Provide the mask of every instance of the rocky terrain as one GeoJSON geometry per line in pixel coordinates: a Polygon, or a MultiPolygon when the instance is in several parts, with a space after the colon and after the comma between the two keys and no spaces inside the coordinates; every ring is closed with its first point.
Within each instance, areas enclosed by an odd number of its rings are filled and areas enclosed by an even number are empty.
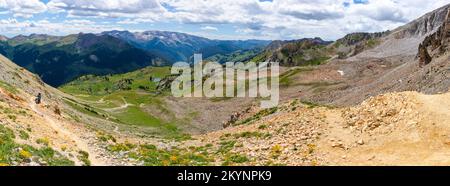
{"type": "Polygon", "coordinates": [[[275,113],[245,125],[235,127],[204,135],[198,137],[198,143],[207,144],[214,144],[210,149],[223,148],[224,144],[232,144],[228,151],[233,154],[238,154],[248,158],[244,164],[253,165],[403,165],[448,165],[449,161],[445,156],[449,151],[448,142],[449,108],[449,94],[433,95],[424,95],[412,92],[406,92],[382,95],[374,97],[355,107],[333,108],[303,104],[297,100],[281,106],[275,113]],[[414,153],[418,156],[409,156],[414,153]]]}
{"type": "MultiPolygon", "coordinates": [[[[128,160],[116,158],[107,150],[109,144],[109,140],[120,141],[120,134],[117,134],[113,137],[89,124],[94,123],[102,123],[102,125],[108,125],[108,120],[100,121],[76,110],[66,104],[65,99],[69,96],[47,85],[38,77],[1,56],[0,62],[0,144],[2,151],[0,154],[0,165],[7,165],[42,166],[81,165],[127,165],[133,163],[128,160]],[[38,93],[42,93],[42,103],[36,104],[34,99],[38,93]]],[[[134,138],[125,138],[131,142],[134,138]]]]}
{"type": "Polygon", "coordinates": [[[447,5],[395,30],[382,34],[382,37],[377,38],[377,44],[365,50],[354,56],[344,59],[333,58],[327,61],[326,64],[310,68],[306,71],[292,75],[290,78],[292,83],[280,94],[288,100],[293,97],[300,97],[309,101],[324,104],[330,104],[336,106],[345,106],[358,104],[370,97],[390,92],[409,91],[416,91],[428,94],[447,92],[450,86],[448,68],[449,70],[449,54],[446,48],[446,39],[434,35],[442,35],[443,31],[439,31],[446,27],[448,21],[447,17],[449,6],[447,5]],[[431,43],[424,38],[436,38],[434,43],[439,43],[439,50],[426,43],[431,43]],[[428,53],[429,57],[428,65],[422,65],[421,59],[425,57],[420,54],[424,52],[428,53]],[[425,43],[421,44],[425,39],[425,43]],[[427,46],[426,49],[422,46],[427,46]]]}
{"type": "Polygon", "coordinates": [[[422,67],[429,64],[433,59],[433,57],[438,57],[448,51],[450,43],[450,11],[449,11],[446,16],[443,24],[438,28],[436,32],[432,34],[427,36],[424,40],[419,46],[418,59],[419,57],[420,66],[422,67]]]}
{"type": "Polygon", "coordinates": [[[368,50],[374,47],[380,43],[379,38],[383,37],[389,34],[389,30],[385,32],[377,33],[354,33],[346,35],[344,38],[340,39],[335,42],[330,46],[338,56],[338,58],[343,59],[354,56],[366,50],[368,50]]]}
{"type": "Polygon", "coordinates": [[[266,47],[266,49],[259,55],[253,58],[251,61],[256,62],[264,62],[268,61],[273,62],[279,62],[283,66],[298,66],[315,65],[319,65],[329,59],[330,51],[326,50],[326,46],[333,42],[331,42],[322,40],[321,38],[307,38],[298,40],[290,41],[274,41],[266,47]]]}
{"type": "MultiPolygon", "coordinates": [[[[167,75],[169,68],[147,68],[125,74],[104,76],[84,76],[59,89],[52,88],[35,75],[4,57],[0,56],[0,165],[22,165],[26,166],[43,165],[212,165],[449,165],[450,93],[450,57],[449,50],[450,4],[392,31],[380,33],[355,33],[333,43],[324,41],[319,38],[283,42],[276,41],[269,45],[264,52],[252,59],[258,61],[273,60],[283,63],[280,76],[281,106],[269,109],[260,109],[255,103],[259,99],[217,98],[198,98],[186,99],[174,98],[163,93],[172,76],[167,75]],[[38,93],[42,93],[42,103],[37,104],[34,100],[38,93]]],[[[155,38],[151,32],[138,34],[116,32],[103,37],[130,37],[128,42],[119,42],[117,46],[129,46],[132,40],[151,42],[155,38]]],[[[61,39],[33,34],[34,41],[30,41],[25,35],[15,39],[17,47],[22,41],[44,44],[61,39]]],[[[88,41],[77,43],[82,49],[96,44],[88,41]]]]}

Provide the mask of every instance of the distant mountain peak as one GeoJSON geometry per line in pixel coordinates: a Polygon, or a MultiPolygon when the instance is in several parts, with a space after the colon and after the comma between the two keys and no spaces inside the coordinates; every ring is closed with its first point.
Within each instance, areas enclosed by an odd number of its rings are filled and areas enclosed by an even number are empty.
{"type": "Polygon", "coordinates": [[[9,38],[5,36],[1,35],[0,36],[0,41],[2,41],[3,42],[8,40],[9,38]]]}
{"type": "Polygon", "coordinates": [[[126,41],[132,45],[141,49],[158,53],[160,55],[167,57],[171,61],[175,62],[180,61],[190,61],[191,57],[194,53],[201,52],[205,58],[218,54],[229,54],[239,50],[244,50],[264,47],[270,42],[257,40],[237,41],[215,40],[183,33],[167,31],[160,31],[152,30],[140,32],[120,31],[114,30],[112,31],[104,32],[101,34],[109,35],[126,41]]]}

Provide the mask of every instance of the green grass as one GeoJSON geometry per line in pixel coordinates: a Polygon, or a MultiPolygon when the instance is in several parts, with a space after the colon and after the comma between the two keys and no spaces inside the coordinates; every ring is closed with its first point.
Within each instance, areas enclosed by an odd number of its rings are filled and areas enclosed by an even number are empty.
{"type": "Polygon", "coordinates": [[[237,51],[231,54],[226,55],[220,54],[215,55],[210,57],[205,60],[207,61],[212,61],[220,63],[233,62],[246,62],[254,58],[260,54],[262,49],[258,48],[257,49],[247,50],[243,50],[237,51]]]}
{"type": "Polygon", "coordinates": [[[100,141],[105,142],[112,142],[116,143],[116,141],[117,141],[115,137],[110,134],[108,134],[101,132],[97,132],[97,137],[100,141]]]}
{"type": "Polygon", "coordinates": [[[46,165],[51,166],[73,166],[74,163],[51,148],[49,147],[45,147],[38,149],[28,145],[24,145],[18,144],[14,141],[15,137],[16,137],[13,131],[1,125],[0,126],[0,164],[5,165],[13,165],[13,161],[19,163],[23,163],[28,162],[30,158],[35,157],[39,158],[43,161],[38,163],[46,162],[46,165]]]}
{"type": "Polygon", "coordinates": [[[25,131],[21,130],[20,132],[19,130],[19,137],[23,140],[28,140],[30,138],[29,134],[25,131]]]}
{"type": "Polygon", "coordinates": [[[239,138],[266,138],[271,136],[268,134],[263,133],[259,132],[241,132],[243,133],[234,134],[233,136],[238,139],[239,138]]]}
{"type": "Polygon", "coordinates": [[[46,37],[44,38],[38,38],[28,39],[23,41],[9,40],[8,43],[13,46],[16,46],[25,44],[29,44],[38,45],[40,46],[48,44],[54,42],[58,41],[58,38],[56,37],[46,37]]]}
{"type": "Polygon", "coordinates": [[[230,165],[246,163],[247,162],[251,160],[246,156],[241,154],[229,153],[224,156],[224,163],[223,161],[222,166],[230,166],[230,165]]]}
{"type": "MultiPolygon", "coordinates": [[[[165,94],[159,94],[156,89],[158,82],[156,81],[170,75],[170,67],[147,67],[147,68],[124,74],[111,75],[105,76],[84,76],[59,88],[61,90],[77,97],[79,101],[70,99],[65,99],[66,103],[76,110],[90,116],[109,120],[121,124],[143,127],[147,127],[155,129],[153,135],[159,135],[168,138],[179,140],[190,139],[190,136],[182,133],[178,128],[179,125],[188,124],[190,121],[178,119],[172,111],[165,105],[164,98],[165,94]],[[166,118],[174,118],[172,119],[162,119],[162,115],[166,118]],[[128,107],[121,107],[127,103],[128,107]]],[[[186,118],[190,118],[189,114],[186,118]]]]}
{"type": "Polygon", "coordinates": [[[379,44],[380,42],[378,40],[374,39],[370,39],[366,42],[366,46],[369,48],[372,48],[379,44]]]}
{"type": "Polygon", "coordinates": [[[87,105],[83,105],[73,101],[74,100],[71,100],[65,99],[64,102],[71,107],[76,110],[87,115],[94,117],[105,119],[105,115],[102,115],[99,113],[100,111],[92,107],[87,105]]]}
{"type": "Polygon", "coordinates": [[[266,109],[262,110],[253,116],[237,123],[234,125],[243,125],[251,123],[255,121],[257,121],[264,117],[268,116],[277,112],[278,110],[278,108],[276,107],[268,109],[266,109]]]}
{"type": "Polygon", "coordinates": [[[128,157],[142,161],[143,161],[145,166],[204,166],[211,165],[212,161],[213,163],[215,159],[208,155],[208,146],[200,147],[195,147],[187,148],[179,149],[181,148],[172,147],[171,150],[158,149],[155,145],[141,145],[137,146],[132,144],[117,144],[109,146],[109,150],[116,153],[123,152],[128,152],[128,157]]]}
{"type": "MultiPolygon", "coordinates": [[[[103,95],[93,94],[95,95],[84,94],[78,97],[83,103],[70,99],[64,101],[74,109],[90,116],[109,120],[117,123],[142,127],[147,127],[154,128],[155,132],[151,134],[177,140],[183,140],[190,139],[190,136],[182,133],[182,131],[178,129],[178,125],[186,123],[188,121],[180,121],[175,119],[167,121],[151,114],[144,108],[150,106],[154,109],[158,109],[157,113],[163,114],[172,118],[176,118],[173,112],[166,108],[165,104],[162,100],[161,96],[156,95],[142,94],[138,88],[130,90],[119,90],[103,95]],[[128,107],[120,108],[126,103],[130,104],[128,107]],[[104,100],[101,102],[98,100],[104,100]]],[[[120,79],[114,76],[113,75],[110,79],[120,79]]],[[[138,74],[144,72],[135,72],[131,74],[138,74]]]]}
{"type": "Polygon", "coordinates": [[[217,149],[217,153],[223,154],[228,152],[232,150],[235,146],[237,142],[233,140],[229,141],[222,141],[220,144],[220,146],[218,150],[217,149]]]}
{"type": "Polygon", "coordinates": [[[111,75],[105,76],[98,76],[90,75],[81,77],[67,84],[60,87],[59,89],[67,93],[75,95],[101,96],[110,94],[110,93],[122,90],[141,90],[151,92],[156,90],[157,82],[149,80],[161,79],[170,74],[170,67],[148,67],[143,69],[136,71],[124,74],[111,75]],[[132,81],[125,81],[130,80],[132,81]]]}
{"type": "Polygon", "coordinates": [[[282,74],[281,73],[280,80],[280,85],[283,86],[288,86],[292,85],[293,81],[292,82],[292,77],[302,72],[312,71],[312,69],[310,68],[304,67],[300,67],[298,68],[292,69],[282,74]]]}
{"type": "Polygon", "coordinates": [[[18,91],[14,86],[11,86],[11,85],[4,82],[0,81],[0,88],[2,88],[6,90],[11,93],[15,94],[19,92],[18,91]]]}
{"type": "Polygon", "coordinates": [[[179,148],[180,147],[173,147],[166,149],[159,148],[154,145],[147,144],[141,145],[137,145],[129,143],[118,144],[110,145],[107,149],[113,153],[125,154],[126,157],[144,162],[144,166],[209,166],[221,162],[223,166],[242,164],[251,161],[247,156],[237,153],[231,152],[235,147],[237,142],[233,140],[229,141],[222,141],[217,149],[211,144],[207,144],[203,146],[195,146],[179,148]]]}
{"type": "Polygon", "coordinates": [[[266,62],[266,61],[268,57],[269,55],[270,57],[270,52],[263,52],[265,53],[261,53],[261,54],[256,56],[252,59],[249,61],[257,63],[266,62]]]}
{"type": "Polygon", "coordinates": [[[313,108],[320,107],[320,105],[319,104],[307,101],[302,101],[301,103],[305,105],[309,108],[313,108]]]}
{"type": "Polygon", "coordinates": [[[85,166],[90,166],[91,164],[90,160],[89,159],[89,153],[84,151],[79,151],[79,155],[78,158],[81,162],[82,161],[85,166]]]}
{"type": "Polygon", "coordinates": [[[343,82],[331,82],[320,81],[316,82],[312,82],[302,83],[297,83],[294,85],[306,86],[310,87],[316,93],[322,92],[324,90],[328,87],[341,84],[343,82]]]}
{"type": "Polygon", "coordinates": [[[326,56],[322,56],[311,60],[305,61],[307,62],[302,65],[304,66],[315,66],[325,64],[326,61],[330,59],[330,57],[326,56]]]}
{"type": "Polygon", "coordinates": [[[148,126],[157,127],[159,126],[164,122],[159,119],[152,116],[147,113],[144,112],[140,109],[134,106],[128,108],[123,112],[114,115],[118,117],[116,118],[122,122],[133,125],[144,126],[148,126]]]}

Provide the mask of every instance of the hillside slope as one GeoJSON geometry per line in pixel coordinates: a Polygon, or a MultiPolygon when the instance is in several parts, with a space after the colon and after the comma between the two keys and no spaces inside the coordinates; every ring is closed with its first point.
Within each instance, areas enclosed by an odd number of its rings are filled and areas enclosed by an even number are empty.
{"type": "Polygon", "coordinates": [[[168,63],[164,57],[136,48],[121,40],[107,35],[83,34],[78,34],[61,37],[42,35],[19,36],[0,42],[0,54],[4,55],[20,66],[25,68],[32,72],[37,74],[42,78],[44,82],[56,87],[73,80],[80,76],[90,74],[105,74],[123,73],[142,68],[151,65],[156,66],[168,63]]]}
{"type": "Polygon", "coordinates": [[[448,42],[448,36],[439,33],[449,33],[443,29],[448,27],[450,4],[427,14],[405,26],[389,32],[385,36],[377,37],[377,44],[351,57],[342,59],[335,58],[328,60],[326,64],[305,69],[292,70],[292,74],[283,78],[286,90],[281,92],[282,99],[287,100],[298,97],[311,102],[339,106],[346,106],[359,104],[370,97],[390,92],[413,91],[429,94],[448,92],[450,85],[450,75],[449,70],[450,66],[448,42]],[[429,54],[427,61],[423,64],[424,52],[429,54]]]}
{"type": "Polygon", "coordinates": [[[324,41],[320,38],[304,38],[304,39],[289,41],[274,41],[267,46],[263,52],[250,60],[256,62],[264,62],[268,61],[273,62],[279,62],[283,66],[298,66],[317,65],[321,64],[330,58],[331,52],[326,46],[332,43],[328,41],[324,41]]]}
{"type": "MultiPolygon", "coordinates": [[[[29,165],[27,166],[43,165],[120,165],[129,163],[116,160],[109,156],[106,147],[109,140],[103,141],[101,139],[105,134],[99,130],[91,128],[85,120],[90,117],[82,113],[78,112],[67,106],[63,100],[66,95],[59,91],[45,84],[35,75],[16,65],[4,57],[0,55],[0,147],[2,150],[0,153],[0,163],[4,165],[29,165]],[[37,104],[33,101],[38,92],[42,94],[42,104],[37,104]]],[[[107,120],[100,123],[108,124],[107,120]]]]}
{"type": "Polygon", "coordinates": [[[426,14],[419,18],[411,22],[392,31],[387,35],[380,39],[380,44],[376,47],[370,50],[366,51],[355,57],[358,58],[372,58],[389,57],[401,55],[404,56],[416,55],[418,46],[425,38],[427,36],[437,31],[438,28],[445,22],[448,11],[450,4],[426,14]]]}
{"type": "Polygon", "coordinates": [[[435,95],[425,95],[414,92],[404,92],[382,95],[373,97],[354,107],[333,108],[304,103],[299,100],[295,100],[273,109],[261,111],[253,110],[236,122],[240,125],[214,132],[195,136],[190,140],[167,143],[163,146],[153,143],[142,144],[138,145],[130,143],[117,144],[114,149],[116,154],[121,154],[123,158],[134,158],[146,165],[270,165],[314,166],[321,165],[450,165],[450,158],[446,155],[450,153],[449,139],[448,139],[450,115],[450,93],[435,95]]]}
{"type": "Polygon", "coordinates": [[[101,34],[112,36],[128,42],[132,45],[139,48],[165,57],[172,63],[181,61],[188,62],[193,62],[192,56],[196,53],[202,53],[205,59],[215,55],[227,55],[240,50],[248,50],[265,47],[270,41],[256,40],[213,40],[202,37],[176,32],[160,31],[131,32],[126,31],[108,31],[101,34]]]}
{"type": "Polygon", "coordinates": [[[388,94],[370,98],[360,105],[346,108],[331,108],[316,106],[310,106],[294,101],[279,107],[276,113],[263,117],[248,124],[227,129],[198,137],[198,144],[213,144],[210,149],[223,148],[225,144],[229,144],[229,152],[246,158],[245,165],[450,165],[450,159],[447,155],[450,151],[448,136],[450,126],[450,94],[432,95],[424,95],[413,92],[388,94]]]}

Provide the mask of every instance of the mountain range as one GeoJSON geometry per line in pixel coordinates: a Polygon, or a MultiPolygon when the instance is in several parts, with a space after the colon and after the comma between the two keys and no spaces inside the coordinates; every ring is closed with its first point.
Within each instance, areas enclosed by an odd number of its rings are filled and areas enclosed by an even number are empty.
{"type": "Polygon", "coordinates": [[[389,31],[381,33],[352,33],[334,42],[330,41],[325,41],[320,38],[307,38],[286,41],[250,40],[213,40],[183,33],[160,31],[130,32],[118,30],[103,32],[98,34],[86,33],[74,34],[66,36],[54,36],[42,34],[32,34],[28,36],[20,35],[10,38],[0,36],[0,53],[26,69],[37,74],[47,83],[56,87],[60,86],[84,75],[101,75],[125,73],[149,66],[168,66],[178,61],[193,62],[193,53],[202,53],[204,59],[211,61],[217,61],[221,63],[230,62],[241,62],[252,61],[256,62],[267,61],[275,61],[284,66],[294,66],[317,65],[321,64],[332,58],[347,58],[355,55],[378,44],[378,38],[387,35],[389,31]]]}
{"type": "Polygon", "coordinates": [[[163,66],[182,61],[190,62],[194,53],[202,53],[205,58],[216,55],[227,55],[234,52],[244,50],[257,50],[267,45],[269,41],[252,40],[242,41],[211,40],[209,39],[181,33],[157,31],[137,32],[133,33],[126,31],[111,31],[98,34],[83,33],[65,36],[55,36],[40,34],[34,34],[27,36],[21,35],[11,38],[2,36],[0,42],[0,54],[9,58],[19,65],[37,74],[47,83],[56,87],[75,79],[80,76],[89,74],[100,75],[123,73],[132,71],[148,66],[163,66]]]}

